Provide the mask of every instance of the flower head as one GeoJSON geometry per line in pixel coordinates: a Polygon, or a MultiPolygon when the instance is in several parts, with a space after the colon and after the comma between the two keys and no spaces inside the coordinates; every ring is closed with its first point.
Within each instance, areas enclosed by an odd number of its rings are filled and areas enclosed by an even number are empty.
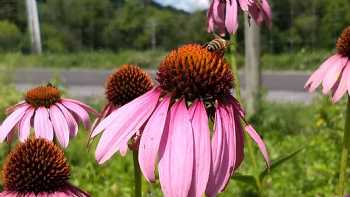
{"type": "Polygon", "coordinates": [[[255,22],[259,25],[264,22],[270,26],[272,20],[271,9],[268,0],[213,0],[209,8],[208,13],[208,32],[218,32],[222,34],[230,33],[231,34],[236,32],[238,27],[238,11],[239,7],[245,12],[247,12],[251,18],[253,18],[255,22]]]}
{"type": "Polygon", "coordinates": [[[330,57],[313,73],[305,84],[305,88],[311,92],[315,91],[318,86],[322,84],[323,88],[322,92],[325,94],[332,93],[332,101],[335,102],[339,101],[346,92],[350,95],[350,42],[350,26],[345,28],[336,42],[336,46],[337,52],[330,57]]]}
{"type": "MultiPolygon", "coordinates": [[[[108,103],[101,112],[101,116],[96,119],[92,127],[92,130],[105,118],[120,107],[128,103],[134,99],[142,95],[153,88],[153,83],[151,77],[144,71],[136,65],[125,64],[115,71],[107,78],[105,88],[105,93],[108,103]]],[[[132,147],[138,144],[139,138],[135,134],[134,140],[131,144],[132,147]]],[[[123,151],[123,155],[126,154],[127,148],[128,147],[124,147],[123,151]]]]}
{"type": "MultiPolygon", "coordinates": [[[[244,131],[240,121],[244,119],[244,113],[238,101],[232,97],[231,92],[233,78],[228,64],[219,54],[209,51],[197,44],[190,44],[171,51],[160,65],[157,76],[159,85],[113,112],[99,123],[93,131],[91,136],[95,136],[103,131],[102,135],[96,149],[96,158],[99,163],[104,163],[118,151],[122,153],[125,146],[141,130],[140,140],[138,150],[140,167],[146,179],[151,182],[155,181],[155,169],[158,164],[159,179],[165,196],[201,196],[205,193],[209,196],[214,196],[219,192],[223,191],[231,176],[240,165],[243,159],[244,131]],[[214,128],[212,132],[209,127],[209,120],[214,120],[214,128]]],[[[267,152],[263,142],[252,126],[246,125],[245,130],[258,144],[268,164],[269,161],[267,152]]]]}
{"type": "Polygon", "coordinates": [[[152,80],[148,74],[136,65],[124,64],[126,65],[122,65],[120,69],[118,69],[108,77],[106,84],[106,91],[105,91],[108,102],[113,104],[116,106],[121,106],[140,96],[151,89],[153,86],[152,80]]]}
{"type": "Polygon", "coordinates": [[[45,139],[37,139],[31,138],[20,144],[10,153],[5,162],[3,168],[3,175],[4,191],[0,193],[0,196],[47,196],[87,197],[90,195],[73,186],[68,182],[70,174],[70,168],[62,150],[57,146],[45,139]]]}
{"type": "Polygon", "coordinates": [[[32,126],[35,131],[35,137],[45,138],[51,141],[53,141],[54,132],[59,142],[63,147],[67,147],[69,142],[69,138],[75,136],[78,131],[78,122],[81,120],[86,128],[90,128],[89,112],[97,114],[92,108],[76,100],[62,98],[59,89],[49,84],[45,86],[41,86],[31,89],[24,95],[25,99],[14,106],[8,108],[7,113],[9,114],[0,127],[0,141],[2,141],[6,138],[9,140],[18,130],[19,140],[23,142],[30,136],[30,130],[32,126]]]}

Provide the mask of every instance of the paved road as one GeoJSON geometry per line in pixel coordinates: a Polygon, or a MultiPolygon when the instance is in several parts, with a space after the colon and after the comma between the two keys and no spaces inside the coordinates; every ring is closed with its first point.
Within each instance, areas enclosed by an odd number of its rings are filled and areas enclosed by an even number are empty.
{"type": "MultiPolygon", "coordinates": [[[[54,78],[59,79],[68,89],[69,93],[73,96],[82,97],[80,98],[101,96],[103,93],[104,82],[111,70],[65,70],[43,69],[19,69],[9,75],[13,83],[21,90],[23,90],[37,84],[42,84],[54,78]]],[[[274,101],[301,102],[310,103],[314,95],[311,95],[304,91],[303,87],[309,74],[304,72],[270,72],[268,71],[263,73],[262,82],[263,87],[268,91],[267,99],[274,101]]],[[[244,89],[244,77],[240,75],[241,80],[243,89],[244,89]]],[[[155,71],[150,71],[151,75],[155,77],[155,71]]]]}

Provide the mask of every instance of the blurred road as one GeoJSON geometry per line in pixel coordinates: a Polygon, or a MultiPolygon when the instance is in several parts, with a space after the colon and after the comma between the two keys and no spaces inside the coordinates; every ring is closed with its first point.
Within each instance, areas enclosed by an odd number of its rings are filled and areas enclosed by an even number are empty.
{"type": "MultiPolygon", "coordinates": [[[[83,99],[91,97],[99,97],[103,96],[104,88],[104,81],[111,71],[112,70],[68,70],[34,69],[19,69],[9,75],[11,80],[19,90],[25,90],[37,84],[44,84],[53,79],[60,81],[67,89],[69,94],[70,94],[74,97],[78,97],[83,99]]],[[[262,84],[267,93],[266,96],[268,100],[279,102],[291,102],[310,103],[315,95],[307,93],[303,88],[304,84],[308,77],[309,73],[289,71],[283,72],[277,72],[267,71],[263,73],[262,84]]],[[[240,73],[241,84],[243,88],[243,96],[244,94],[244,77],[240,73]]],[[[154,79],[156,73],[155,71],[149,70],[154,79]]]]}

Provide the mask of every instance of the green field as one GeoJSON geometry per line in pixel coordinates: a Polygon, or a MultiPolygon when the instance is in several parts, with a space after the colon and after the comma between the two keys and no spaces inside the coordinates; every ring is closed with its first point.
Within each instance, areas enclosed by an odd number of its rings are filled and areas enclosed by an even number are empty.
{"type": "MultiPolygon", "coordinates": [[[[138,51],[126,50],[118,53],[115,53],[106,51],[96,52],[62,53],[46,53],[40,56],[34,55],[27,55],[20,53],[0,53],[0,68],[4,69],[25,68],[36,68],[40,67],[49,68],[59,68],[61,69],[74,68],[105,69],[111,69],[126,63],[137,64],[145,68],[156,68],[162,59],[168,52],[161,50],[138,51]]],[[[266,70],[312,70],[319,66],[319,65],[329,53],[329,51],[312,51],[302,50],[298,52],[277,54],[270,54],[266,53],[262,55],[261,64],[262,62],[262,68],[266,70]]],[[[237,61],[239,66],[242,67],[244,63],[244,58],[241,54],[237,54],[237,61]]]]}

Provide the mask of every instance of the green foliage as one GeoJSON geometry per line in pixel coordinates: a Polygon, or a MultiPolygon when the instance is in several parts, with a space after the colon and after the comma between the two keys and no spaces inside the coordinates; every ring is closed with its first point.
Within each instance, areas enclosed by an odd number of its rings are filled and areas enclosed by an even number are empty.
{"type": "MultiPolygon", "coordinates": [[[[141,51],[137,50],[120,50],[119,52],[115,53],[111,51],[98,51],[69,53],[65,52],[59,53],[54,53],[55,52],[64,50],[61,38],[58,36],[50,42],[46,42],[45,47],[52,52],[52,53],[45,53],[40,56],[32,55],[25,55],[21,53],[0,53],[0,68],[12,68],[35,67],[62,68],[82,68],[105,69],[114,68],[122,64],[129,63],[138,64],[145,68],[157,68],[160,62],[168,52],[163,50],[147,50],[141,51]]],[[[327,51],[314,51],[302,50],[302,51],[294,53],[270,54],[266,53],[262,56],[261,62],[263,70],[311,70],[318,67],[330,53],[327,51]]],[[[236,57],[238,65],[241,69],[244,65],[244,57],[238,53],[236,57]]]]}
{"type": "Polygon", "coordinates": [[[21,33],[16,25],[8,21],[0,21],[0,51],[14,51],[19,49],[20,48],[21,38],[21,33]]]}
{"type": "Polygon", "coordinates": [[[118,67],[123,64],[129,63],[133,64],[137,64],[144,68],[156,68],[165,54],[165,52],[160,50],[151,50],[143,52],[139,51],[129,50],[125,50],[118,53],[108,52],[91,52],[69,53],[46,53],[40,56],[34,55],[25,55],[21,53],[12,53],[0,54],[0,68],[30,68],[34,67],[61,68],[82,68],[89,69],[87,68],[96,69],[98,68],[103,69],[110,69],[118,67]]]}

